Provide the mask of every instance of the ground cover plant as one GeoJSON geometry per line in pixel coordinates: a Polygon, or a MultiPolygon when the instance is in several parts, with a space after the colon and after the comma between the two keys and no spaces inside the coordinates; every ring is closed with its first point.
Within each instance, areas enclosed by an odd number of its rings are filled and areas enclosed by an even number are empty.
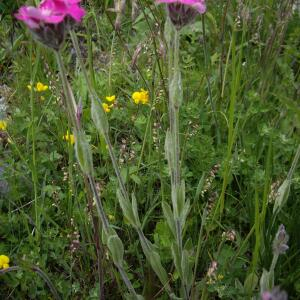
{"type": "Polygon", "coordinates": [[[300,289],[300,221],[299,130],[300,10],[298,1],[250,1],[158,0],[116,1],[45,0],[41,1],[1,1],[0,6],[0,150],[0,296],[6,299],[299,299],[300,289]]]}

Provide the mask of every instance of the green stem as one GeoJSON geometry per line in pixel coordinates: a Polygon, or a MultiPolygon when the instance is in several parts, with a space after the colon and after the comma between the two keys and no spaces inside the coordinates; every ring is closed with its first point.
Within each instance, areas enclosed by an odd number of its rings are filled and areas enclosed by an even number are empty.
{"type": "MultiPolygon", "coordinates": [[[[176,227],[176,238],[178,253],[180,260],[183,256],[183,238],[182,233],[184,225],[181,219],[183,207],[180,203],[179,195],[181,187],[180,160],[180,141],[179,130],[180,132],[179,123],[179,110],[182,100],[182,86],[179,62],[180,38],[180,33],[171,24],[171,30],[174,34],[174,38],[170,36],[168,37],[169,45],[168,44],[169,52],[169,98],[169,117],[170,127],[171,147],[170,151],[173,152],[172,158],[169,162],[169,166],[171,173],[171,185],[173,210],[173,214],[176,227]]],[[[184,278],[182,278],[182,286],[184,293],[184,299],[189,299],[189,289],[185,282],[184,278]]],[[[182,276],[181,270],[178,270],[181,275],[182,276]]]]}
{"type": "Polygon", "coordinates": [[[211,89],[210,79],[208,74],[209,66],[208,54],[206,42],[205,29],[205,17],[206,16],[202,15],[202,19],[203,39],[203,45],[205,66],[206,72],[205,71],[207,82],[208,92],[211,108],[213,112],[213,116],[216,129],[217,141],[218,146],[221,142],[221,137],[218,123],[216,115],[216,107],[214,102],[212,98],[212,94],[211,89]]]}
{"type": "Polygon", "coordinates": [[[65,98],[63,96],[65,106],[67,110],[67,114],[68,114],[71,125],[74,127],[75,131],[79,131],[80,127],[76,119],[76,105],[75,101],[74,96],[71,91],[71,88],[66,75],[66,71],[63,62],[61,55],[59,52],[55,51],[55,54],[58,66],[64,92],[65,98]]]}
{"type": "MultiPolygon", "coordinates": [[[[33,85],[35,81],[36,76],[39,62],[40,54],[40,49],[38,46],[37,50],[37,54],[35,59],[35,63],[33,71],[30,73],[32,74],[31,79],[31,84],[32,86],[30,96],[31,118],[31,125],[32,151],[32,167],[31,167],[33,187],[34,191],[35,214],[35,228],[36,232],[35,235],[37,239],[38,240],[39,240],[41,231],[40,218],[40,212],[37,193],[38,191],[38,179],[36,163],[36,145],[35,114],[35,106],[33,94],[33,85]]],[[[33,53],[32,44],[31,45],[31,62],[33,53]]]]}
{"type": "Polygon", "coordinates": [[[198,239],[196,254],[195,258],[194,271],[193,276],[192,285],[193,287],[196,279],[197,271],[197,270],[200,254],[202,241],[203,231],[207,216],[207,209],[205,206],[201,219],[201,224],[198,239]]]}
{"type": "Polygon", "coordinates": [[[279,256],[278,254],[274,254],[270,268],[269,272],[272,273],[276,270],[275,269],[279,256]]]}
{"type": "Polygon", "coordinates": [[[90,175],[89,174],[88,179],[90,185],[94,200],[95,200],[99,216],[100,216],[100,219],[103,225],[103,229],[106,234],[108,233],[109,227],[109,223],[104,211],[100,198],[97,191],[95,182],[94,178],[90,175]]]}
{"type": "Polygon", "coordinates": [[[116,265],[119,272],[122,278],[128,289],[135,298],[136,299],[138,300],[139,298],[135,291],[135,290],[130,281],[123,267],[117,264],[118,265],[116,265]]]}
{"type": "MultiPolygon", "coordinates": [[[[104,130],[103,135],[108,148],[108,150],[112,163],[114,170],[116,174],[120,189],[120,191],[123,197],[128,204],[129,205],[131,205],[130,199],[126,187],[125,183],[121,175],[119,167],[117,163],[117,160],[114,153],[112,145],[110,141],[108,133],[104,130]]],[[[101,105],[102,103],[101,99],[97,96],[97,95],[91,83],[85,68],[80,49],[78,43],[77,37],[74,31],[71,30],[70,33],[72,41],[73,44],[76,52],[77,57],[79,61],[81,69],[83,73],[87,86],[89,92],[93,99],[100,102],[101,105]]],[[[145,236],[140,228],[135,226],[136,231],[137,230],[140,240],[146,240],[145,236]]],[[[170,289],[169,288],[165,286],[166,290],[170,293],[170,289]]],[[[163,285],[164,284],[166,283],[162,281],[163,285]]],[[[158,274],[156,271],[154,268],[154,271],[158,274]]],[[[147,256],[146,254],[146,258],[148,259],[147,256]]]]}
{"type": "MultiPolygon", "coordinates": [[[[32,267],[28,268],[32,271],[38,274],[46,283],[52,294],[54,298],[54,299],[59,300],[61,299],[55,287],[52,283],[50,279],[47,274],[43,272],[40,268],[36,266],[32,266],[32,267]]],[[[13,271],[26,271],[28,270],[19,266],[13,266],[8,268],[0,270],[0,275],[5,275],[3,274],[9,273],[13,271]]]]}
{"type": "MultiPolygon", "coordinates": [[[[178,187],[180,184],[180,149],[179,128],[179,110],[180,102],[183,100],[179,98],[177,102],[172,101],[172,105],[174,102],[173,113],[174,113],[173,124],[175,148],[175,185],[178,187]]],[[[179,58],[179,50],[180,46],[179,41],[180,36],[178,31],[176,30],[175,29],[174,44],[174,78],[180,77],[179,58]]],[[[181,82],[179,83],[178,81],[178,88],[179,92],[182,89],[181,82]]]]}
{"type": "MultiPolygon", "coordinates": [[[[102,104],[102,102],[99,98],[95,92],[93,88],[85,67],[84,64],[79,46],[77,37],[74,31],[70,30],[70,34],[76,53],[77,57],[79,61],[81,69],[83,73],[89,91],[92,97],[96,99],[102,104]]],[[[113,149],[111,142],[107,133],[105,133],[104,136],[105,141],[107,145],[109,153],[117,178],[120,188],[120,190],[125,199],[129,201],[129,197],[127,192],[126,189],[125,184],[122,178],[113,149]]]]}
{"type": "MultiPolygon", "coordinates": [[[[81,129],[80,123],[76,118],[76,106],[74,96],[67,78],[61,55],[59,52],[55,52],[56,57],[59,68],[60,74],[65,95],[66,98],[65,101],[66,106],[71,123],[74,128],[75,132],[79,132],[81,129]]],[[[95,181],[93,176],[91,174],[87,175],[90,188],[93,194],[94,200],[95,200],[98,213],[103,226],[103,229],[106,234],[109,233],[109,223],[103,208],[100,197],[97,191],[95,181]]],[[[131,292],[135,299],[139,299],[122,265],[116,264],[116,266],[118,269],[125,284],[130,292],[131,292]]]]}

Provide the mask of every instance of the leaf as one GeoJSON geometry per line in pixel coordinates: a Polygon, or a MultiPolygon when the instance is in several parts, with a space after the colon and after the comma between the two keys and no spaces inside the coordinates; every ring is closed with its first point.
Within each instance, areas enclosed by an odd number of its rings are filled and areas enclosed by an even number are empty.
{"type": "Polygon", "coordinates": [[[244,288],[247,295],[251,295],[252,293],[255,289],[257,285],[258,281],[258,276],[253,272],[248,275],[244,283],[244,288]]]}
{"type": "Polygon", "coordinates": [[[130,178],[138,185],[142,184],[141,183],[141,181],[140,177],[134,174],[133,174],[129,176],[131,177],[130,178]]]}
{"type": "Polygon", "coordinates": [[[92,119],[99,133],[103,135],[107,135],[109,127],[107,117],[100,102],[94,99],[92,101],[91,109],[91,113],[92,119]]]}
{"type": "Polygon", "coordinates": [[[123,244],[119,237],[116,235],[112,235],[110,236],[109,236],[107,241],[107,245],[112,255],[113,260],[115,264],[123,265],[124,248],[123,244]]]}
{"type": "Polygon", "coordinates": [[[278,213],[282,209],[286,202],[288,198],[290,192],[291,180],[289,179],[285,179],[281,185],[278,190],[278,194],[275,200],[274,206],[273,209],[273,214],[278,213]]]}
{"type": "Polygon", "coordinates": [[[139,220],[138,210],[137,201],[135,196],[132,192],[132,209],[135,220],[135,224],[139,227],[141,227],[140,218],[139,220]]]}
{"type": "Polygon", "coordinates": [[[119,189],[117,191],[117,195],[119,202],[120,205],[124,215],[127,219],[131,225],[136,226],[137,226],[135,219],[134,213],[133,211],[132,204],[126,199],[124,197],[119,189]]]}
{"type": "Polygon", "coordinates": [[[82,170],[85,174],[90,175],[93,173],[93,167],[92,154],[90,146],[87,141],[86,136],[83,131],[77,131],[75,135],[75,150],[77,159],[80,166],[82,170]]]}
{"type": "Polygon", "coordinates": [[[176,238],[175,223],[174,217],[172,212],[171,208],[167,202],[163,201],[162,204],[163,213],[169,227],[174,236],[174,238],[176,238]]]}

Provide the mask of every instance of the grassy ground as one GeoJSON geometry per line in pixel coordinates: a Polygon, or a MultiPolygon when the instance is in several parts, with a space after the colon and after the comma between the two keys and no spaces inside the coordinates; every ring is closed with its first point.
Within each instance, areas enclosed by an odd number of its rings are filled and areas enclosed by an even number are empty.
{"type": "MultiPolygon", "coordinates": [[[[275,284],[288,292],[290,299],[300,299],[300,234],[300,176],[297,166],[290,172],[299,144],[300,109],[299,104],[300,90],[299,11],[292,1],[242,1],[208,1],[207,13],[182,30],[180,56],[184,93],[180,116],[181,163],[187,198],[191,201],[191,208],[184,231],[184,240],[188,245],[190,262],[196,265],[194,299],[259,299],[259,280],[264,269],[269,270],[272,260],[272,242],[280,224],[284,224],[289,237],[287,253],[279,256],[275,269],[275,284]],[[279,203],[280,211],[274,214],[273,207],[279,203]],[[218,266],[211,270],[213,260],[218,266]]],[[[72,146],[64,137],[72,130],[64,112],[62,87],[53,53],[34,41],[25,27],[12,18],[11,14],[23,1],[4,1],[0,6],[2,12],[0,30],[0,76],[1,118],[7,120],[7,129],[0,131],[0,254],[10,256],[10,266],[20,266],[17,270],[0,275],[0,293],[3,299],[52,299],[51,285],[63,299],[99,299],[101,289],[107,299],[120,299],[127,291],[109,256],[107,248],[99,239],[101,230],[95,206],[85,192],[84,183],[72,146]],[[49,87],[45,92],[33,90],[39,81],[49,87]]],[[[161,208],[162,201],[170,202],[170,182],[164,147],[165,135],[168,126],[167,47],[163,36],[165,16],[164,6],[155,6],[152,1],[137,1],[138,8],[132,20],[129,0],[121,20],[119,32],[114,30],[116,13],[112,11],[113,1],[91,1],[85,1],[87,15],[76,30],[89,75],[99,97],[117,96],[113,106],[107,114],[111,128],[110,136],[127,189],[135,194],[144,233],[156,246],[172,286],[179,296],[180,282],[171,253],[172,237],[161,208]],[[131,95],[142,88],[149,92],[149,104],[136,105],[131,95]]],[[[62,53],[77,101],[82,102],[83,112],[82,122],[92,147],[97,188],[101,194],[105,211],[124,244],[127,273],[137,291],[147,299],[169,299],[159,281],[146,260],[136,233],[123,215],[116,196],[118,184],[104,139],[97,132],[90,118],[90,97],[71,42],[68,36],[62,53]]]]}

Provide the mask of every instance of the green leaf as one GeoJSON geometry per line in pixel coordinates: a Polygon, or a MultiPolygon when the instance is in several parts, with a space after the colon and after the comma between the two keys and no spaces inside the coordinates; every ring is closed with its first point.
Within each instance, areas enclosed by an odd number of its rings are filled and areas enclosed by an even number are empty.
{"type": "Polygon", "coordinates": [[[91,113],[92,119],[99,133],[105,136],[106,134],[107,136],[108,132],[109,127],[107,117],[100,102],[94,99],[92,101],[91,109],[91,113]]]}
{"type": "Polygon", "coordinates": [[[247,295],[251,295],[252,293],[255,289],[257,285],[258,281],[258,276],[254,273],[250,273],[247,277],[244,283],[244,288],[247,295]]]}
{"type": "Polygon", "coordinates": [[[107,245],[112,255],[113,260],[115,264],[123,265],[124,248],[123,244],[119,237],[116,235],[112,235],[110,236],[109,236],[107,241],[107,245]]]}
{"type": "Polygon", "coordinates": [[[77,131],[75,135],[75,151],[78,162],[84,174],[91,175],[93,172],[93,167],[92,154],[90,146],[87,141],[86,136],[83,131],[77,131]]]}

